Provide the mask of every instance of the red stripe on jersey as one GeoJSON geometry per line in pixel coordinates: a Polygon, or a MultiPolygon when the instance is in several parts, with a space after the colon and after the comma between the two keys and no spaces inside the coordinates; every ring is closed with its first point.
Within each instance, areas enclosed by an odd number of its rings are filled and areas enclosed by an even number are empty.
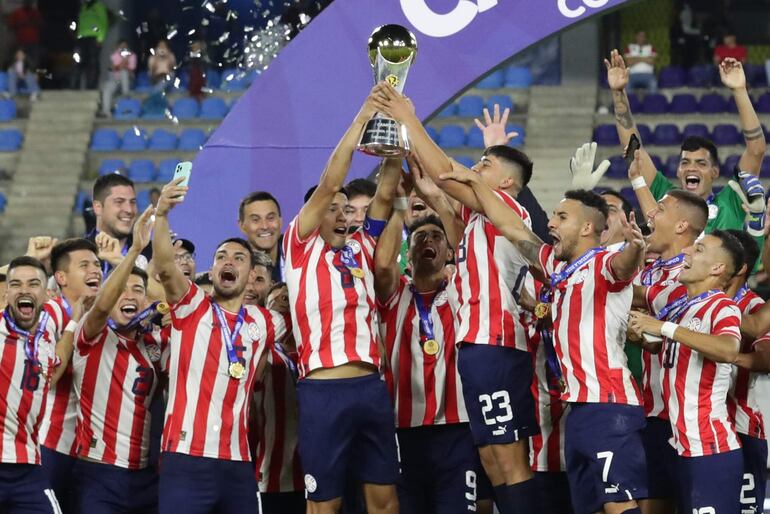
{"type": "Polygon", "coordinates": [[[2,357],[0,357],[0,427],[3,431],[2,438],[0,438],[0,457],[2,457],[2,462],[12,462],[9,456],[11,454],[16,454],[15,450],[7,452],[5,447],[6,443],[6,439],[10,439],[9,435],[13,436],[13,433],[7,434],[10,432],[6,422],[9,414],[14,414],[12,409],[16,406],[8,405],[7,399],[10,397],[11,384],[16,370],[16,354],[18,346],[17,342],[18,338],[14,332],[7,336],[2,347],[2,357]]]}
{"type": "Polygon", "coordinates": [[[109,462],[114,462],[117,458],[116,446],[118,427],[118,423],[122,409],[122,405],[124,389],[124,382],[128,366],[128,360],[119,358],[114,361],[112,376],[110,380],[104,431],[102,435],[105,448],[104,455],[104,459],[109,462]]]}
{"type": "MultiPolygon", "coordinates": [[[[764,419],[759,404],[757,396],[756,379],[762,375],[734,365],[731,390],[728,396],[728,409],[731,419],[735,420],[736,432],[761,439],[765,439],[764,419]]],[[[752,291],[748,291],[738,302],[738,306],[743,314],[750,314],[761,308],[765,301],[752,291]]],[[[755,341],[749,337],[742,337],[741,348],[741,353],[752,353],[757,342],[766,341],[769,333],[755,341]]]]}
{"type": "MultiPolygon", "coordinates": [[[[318,284],[318,291],[325,291],[331,288],[331,273],[328,267],[320,266],[316,268],[318,284]]],[[[321,344],[318,351],[321,362],[324,368],[334,367],[333,352],[332,345],[325,345],[321,344]]],[[[319,309],[318,312],[321,322],[322,334],[331,334],[331,329],[333,314],[332,309],[319,309]]],[[[306,279],[302,281],[301,286],[304,294],[298,297],[297,305],[302,305],[307,320],[307,312],[306,305],[307,301],[306,289],[309,275],[312,271],[308,268],[303,268],[301,276],[306,279]]],[[[299,348],[300,362],[303,363],[309,361],[312,350],[311,344],[303,345],[299,348]]],[[[310,326],[308,323],[306,332],[300,333],[310,333],[310,326]]],[[[302,325],[300,325],[300,331],[302,331],[302,325]]],[[[347,344],[345,348],[347,354],[347,344]]]]}

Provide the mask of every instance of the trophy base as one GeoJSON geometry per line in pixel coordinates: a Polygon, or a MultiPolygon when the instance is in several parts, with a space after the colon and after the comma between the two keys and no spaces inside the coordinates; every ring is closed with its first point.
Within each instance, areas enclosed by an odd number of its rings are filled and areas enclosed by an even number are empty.
{"type": "Polygon", "coordinates": [[[404,157],[409,154],[410,150],[409,144],[406,133],[406,128],[393,119],[381,117],[375,117],[368,121],[365,127],[359,143],[357,149],[365,154],[381,157],[404,157]]]}

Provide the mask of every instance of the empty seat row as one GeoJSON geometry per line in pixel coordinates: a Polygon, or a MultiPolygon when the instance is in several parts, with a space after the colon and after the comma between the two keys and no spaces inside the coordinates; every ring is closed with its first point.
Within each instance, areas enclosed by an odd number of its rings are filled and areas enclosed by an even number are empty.
{"type": "Polygon", "coordinates": [[[527,67],[509,66],[509,67],[498,69],[488,74],[475,84],[475,87],[482,89],[515,88],[529,88],[532,84],[533,80],[531,72],[527,67]]]}
{"type": "MultiPolygon", "coordinates": [[[[691,68],[689,70],[679,66],[670,66],[662,68],[659,73],[658,82],[660,88],[703,87],[720,86],[721,84],[717,68],[712,65],[699,65],[691,68]]],[[[749,85],[755,87],[767,87],[767,78],[764,66],[755,64],[746,63],[743,66],[749,85]]]]}
{"type": "Polygon", "coordinates": [[[0,99],[0,122],[9,121],[14,120],[17,116],[17,109],[15,101],[11,99],[0,99]]]}
{"type": "Polygon", "coordinates": [[[158,182],[165,183],[170,182],[174,174],[176,166],[181,160],[174,158],[162,160],[157,167],[153,161],[148,159],[136,159],[127,164],[123,160],[117,159],[106,159],[101,162],[97,173],[101,176],[113,173],[118,173],[123,174],[135,182],[139,183],[154,182],[158,182]]]}
{"type": "Polygon", "coordinates": [[[182,130],[179,135],[173,132],[163,129],[157,129],[150,135],[143,129],[133,127],[126,130],[122,137],[113,129],[98,129],[93,133],[90,150],[98,152],[115,151],[171,151],[175,150],[188,151],[197,151],[202,147],[207,138],[205,131],[199,128],[187,128],[182,130]]]}
{"type": "MultiPolygon", "coordinates": [[[[644,144],[651,145],[680,145],[685,138],[692,136],[698,136],[711,139],[717,145],[738,145],[743,143],[743,138],[738,128],[731,124],[718,124],[710,131],[705,124],[688,124],[680,131],[677,125],[668,123],[657,124],[654,129],[644,124],[638,124],[637,128],[644,144]]],[[[594,128],[594,141],[603,146],[611,146],[620,144],[615,125],[603,124],[594,128]]]]}
{"type": "Polygon", "coordinates": [[[22,132],[17,129],[0,129],[0,152],[14,152],[20,150],[24,139],[22,132]]]}
{"type": "Polygon", "coordinates": [[[506,95],[492,95],[485,101],[481,96],[475,95],[467,95],[460,98],[458,102],[447,105],[443,110],[439,112],[438,117],[448,117],[452,116],[469,117],[481,117],[485,107],[489,109],[491,114],[495,104],[500,106],[501,113],[506,107],[512,111],[514,110],[514,103],[510,96],[506,95]]]}
{"type": "MultiPolygon", "coordinates": [[[[664,162],[658,155],[651,155],[655,168],[668,177],[672,178],[676,178],[680,160],[680,154],[671,154],[664,162]]],[[[620,179],[626,179],[628,175],[625,160],[622,156],[614,156],[610,158],[610,166],[605,175],[607,178],[620,179]]],[[[727,177],[732,177],[736,166],[740,160],[741,155],[733,154],[724,159],[720,167],[720,175],[727,177]]],[[[770,160],[765,160],[762,164],[760,172],[760,176],[764,178],[770,177],[770,160]]]]}
{"type": "MultiPolygon", "coordinates": [[[[200,104],[195,98],[182,98],[173,103],[170,110],[172,116],[180,120],[185,120],[198,118],[205,119],[222,119],[227,113],[229,108],[224,99],[217,97],[205,98],[200,104]]],[[[152,115],[148,115],[142,112],[142,103],[139,99],[133,98],[121,98],[117,102],[113,110],[113,115],[116,120],[132,120],[142,117],[153,118],[158,116],[152,115]]]]}
{"type": "MultiPolygon", "coordinates": [[[[726,97],[718,93],[710,93],[702,95],[698,100],[695,95],[688,93],[674,94],[670,101],[665,95],[658,93],[645,95],[641,101],[635,94],[629,93],[629,105],[633,113],[652,114],[656,115],[669,113],[674,114],[690,114],[695,113],[708,114],[737,113],[737,107],[732,96],[726,97]]],[[[752,101],[758,113],[770,113],[770,93],[764,93],[752,101]]]]}
{"type": "MultiPolygon", "coordinates": [[[[225,91],[241,91],[247,89],[256,76],[256,72],[252,70],[245,70],[237,68],[227,68],[222,70],[212,69],[207,70],[206,75],[206,87],[214,90],[219,89],[225,91]]],[[[147,92],[151,91],[153,87],[149,76],[146,71],[138,71],[135,78],[134,89],[138,92],[147,92]]],[[[178,89],[186,89],[189,82],[189,74],[188,70],[184,68],[180,68],[176,73],[172,86],[178,89]]]]}
{"type": "MultiPolygon", "coordinates": [[[[443,148],[454,148],[461,147],[484,148],[483,134],[479,128],[475,126],[471,127],[466,134],[465,129],[459,125],[446,125],[438,131],[432,127],[428,127],[428,132],[436,143],[443,148]]],[[[519,134],[509,142],[510,146],[523,146],[525,139],[525,128],[520,125],[511,124],[506,127],[506,132],[516,132],[519,134]]]]}

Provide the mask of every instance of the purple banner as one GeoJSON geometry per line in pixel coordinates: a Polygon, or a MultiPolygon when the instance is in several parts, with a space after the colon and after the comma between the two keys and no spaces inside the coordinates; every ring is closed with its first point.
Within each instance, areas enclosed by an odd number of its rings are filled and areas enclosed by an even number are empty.
{"type": "MultiPolygon", "coordinates": [[[[419,49],[403,90],[412,99],[423,120],[486,72],[528,46],[568,26],[607,9],[622,5],[624,0],[336,0],[313,21],[279,55],[237,103],[196,158],[186,201],[173,212],[171,222],[176,232],[196,243],[201,264],[209,265],[216,243],[237,233],[237,211],[240,200],[250,191],[267,190],[274,194],[280,203],[285,225],[300,209],[304,192],[316,183],[330,154],[374,83],[365,45],[374,27],[389,23],[403,24],[415,34],[419,49]]],[[[354,160],[349,178],[367,175],[377,164],[377,159],[359,154],[354,160]]]]}

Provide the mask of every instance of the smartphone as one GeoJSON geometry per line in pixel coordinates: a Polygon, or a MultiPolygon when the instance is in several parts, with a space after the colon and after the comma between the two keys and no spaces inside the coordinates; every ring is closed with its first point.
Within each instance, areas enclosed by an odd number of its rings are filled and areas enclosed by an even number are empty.
{"type": "Polygon", "coordinates": [[[181,177],[183,178],[183,181],[178,185],[188,187],[189,185],[189,181],[192,169],[192,162],[186,161],[177,164],[172,181],[175,181],[181,177]]]}
{"type": "Polygon", "coordinates": [[[632,134],[627,147],[627,151],[625,156],[625,160],[628,168],[634,160],[635,152],[640,148],[641,144],[639,139],[636,134],[632,134]]]}

